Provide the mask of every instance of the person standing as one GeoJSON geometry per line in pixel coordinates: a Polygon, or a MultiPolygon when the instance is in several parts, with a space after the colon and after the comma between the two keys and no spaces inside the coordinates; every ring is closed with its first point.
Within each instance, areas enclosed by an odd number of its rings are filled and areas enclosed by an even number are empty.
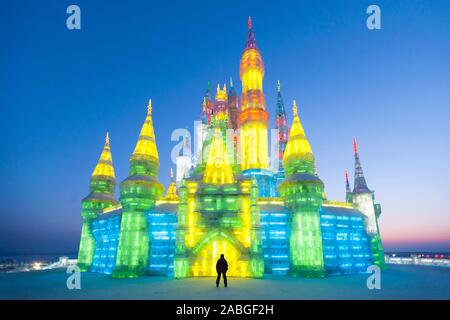
{"type": "Polygon", "coordinates": [[[216,283],[216,287],[220,287],[219,286],[221,275],[223,275],[224,286],[227,287],[227,280],[226,273],[228,269],[228,264],[223,254],[222,253],[216,264],[216,270],[218,275],[217,278],[216,283]]]}

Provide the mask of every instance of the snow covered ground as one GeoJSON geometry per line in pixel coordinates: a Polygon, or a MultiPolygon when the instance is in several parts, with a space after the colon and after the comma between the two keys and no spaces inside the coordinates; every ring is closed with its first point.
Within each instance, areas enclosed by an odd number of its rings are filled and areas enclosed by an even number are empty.
{"type": "Polygon", "coordinates": [[[267,277],[261,280],[236,278],[229,278],[229,288],[215,287],[215,278],[193,278],[178,280],[160,277],[145,277],[137,279],[113,279],[109,276],[89,273],[81,274],[81,290],[67,290],[66,282],[68,275],[64,270],[53,270],[5,274],[0,274],[0,299],[218,299],[222,300],[231,299],[379,299],[450,299],[450,268],[444,268],[407,265],[390,265],[388,270],[383,272],[381,278],[381,290],[368,290],[366,286],[366,275],[332,277],[321,279],[313,279],[282,277],[267,277]]]}

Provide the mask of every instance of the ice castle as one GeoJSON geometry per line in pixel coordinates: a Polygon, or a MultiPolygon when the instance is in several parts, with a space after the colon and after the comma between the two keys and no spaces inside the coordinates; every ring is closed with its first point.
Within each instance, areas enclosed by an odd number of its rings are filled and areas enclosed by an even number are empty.
{"type": "Polygon", "coordinates": [[[77,264],[81,270],[109,274],[116,278],[127,278],[149,275],[168,276],[178,278],[215,275],[215,263],[220,255],[224,253],[229,265],[228,276],[261,278],[266,274],[311,277],[321,277],[332,275],[365,273],[369,265],[384,266],[384,255],[377,221],[381,212],[380,205],[374,202],[374,192],[367,187],[355,140],[354,145],[355,168],[353,191],[350,186],[346,172],[346,202],[326,200],[324,185],[317,172],[313,153],[299,117],[296,102],[293,103],[293,121],[289,128],[279,82],[275,117],[277,133],[277,154],[275,163],[269,164],[268,135],[269,118],[263,92],[264,65],[249,17],[247,38],[240,64],[240,78],[243,84],[240,101],[231,81],[229,89],[219,86],[214,100],[209,87],[202,101],[201,122],[195,129],[199,142],[195,150],[191,150],[189,140],[185,142],[176,160],[176,178],[171,171],[171,182],[164,196],[164,186],[158,181],[159,159],[153,124],[151,100],[135,149],[130,159],[129,177],[120,183],[120,198],[115,200],[115,176],[108,134],[98,163],[91,177],[89,195],[82,200],[82,230],[77,264]]]}

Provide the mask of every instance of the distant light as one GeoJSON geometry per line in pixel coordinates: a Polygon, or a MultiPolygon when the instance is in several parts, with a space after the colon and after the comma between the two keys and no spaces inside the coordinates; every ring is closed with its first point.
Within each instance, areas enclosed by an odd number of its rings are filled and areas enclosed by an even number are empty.
{"type": "Polygon", "coordinates": [[[33,269],[38,270],[40,270],[42,266],[43,265],[39,262],[34,262],[32,265],[33,269]]]}

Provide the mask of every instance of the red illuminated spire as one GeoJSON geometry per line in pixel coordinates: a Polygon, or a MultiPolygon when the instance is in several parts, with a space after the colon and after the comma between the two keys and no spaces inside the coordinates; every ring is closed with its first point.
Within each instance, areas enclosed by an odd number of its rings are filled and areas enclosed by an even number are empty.
{"type": "Polygon", "coordinates": [[[357,152],[357,143],[356,138],[355,136],[353,140],[353,144],[354,154],[358,153],[357,152]]]}
{"type": "Polygon", "coordinates": [[[250,15],[248,18],[248,29],[251,30],[252,28],[252,19],[250,15]]]}

